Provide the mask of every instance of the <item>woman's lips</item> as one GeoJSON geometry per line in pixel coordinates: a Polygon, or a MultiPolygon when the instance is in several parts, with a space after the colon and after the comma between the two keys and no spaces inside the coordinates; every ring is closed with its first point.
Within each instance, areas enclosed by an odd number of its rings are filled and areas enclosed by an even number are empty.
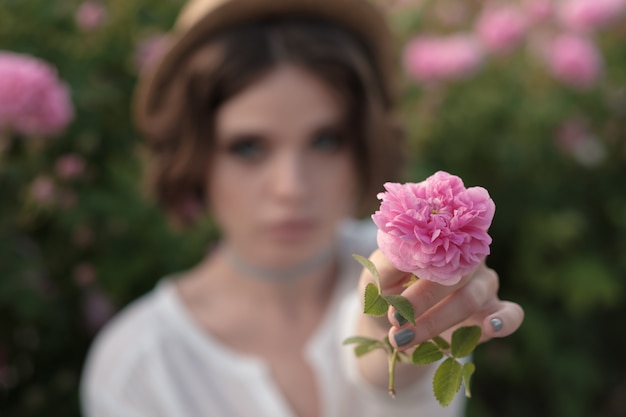
{"type": "Polygon", "coordinates": [[[271,224],[267,229],[268,235],[272,238],[279,241],[297,241],[302,240],[310,236],[315,227],[315,223],[310,220],[288,220],[286,221],[282,221],[271,224]]]}

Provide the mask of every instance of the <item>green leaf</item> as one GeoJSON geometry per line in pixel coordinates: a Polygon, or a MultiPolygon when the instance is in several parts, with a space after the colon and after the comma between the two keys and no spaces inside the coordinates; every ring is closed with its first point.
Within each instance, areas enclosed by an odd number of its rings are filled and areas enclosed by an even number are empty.
{"type": "Polygon", "coordinates": [[[353,344],[359,344],[368,343],[379,342],[378,340],[361,336],[353,336],[345,339],[342,344],[344,345],[353,344]]]}
{"type": "Polygon", "coordinates": [[[478,326],[469,326],[465,327],[461,327],[453,332],[451,342],[451,352],[454,357],[461,358],[470,355],[477,345],[481,335],[481,328],[478,326]]]}
{"type": "Polygon", "coordinates": [[[360,336],[353,336],[347,338],[343,341],[343,345],[353,344],[357,344],[354,349],[355,355],[359,357],[376,349],[379,348],[385,349],[385,343],[382,341],[366,337],[360,336]]]}
{"type": "Polygon", "coordinates": [[[463,365],[463,381],[465,388],[465,394],[467,398],[471,398],[470,383],[471,378],[475,371],[475,366],[473,363],[469,362],[463,365]]]}
{"type": "Polygon", "coordinates": [[[366,286],[365,293],[364,309],[364,313],[375,316],[382,316],[386,315],[389,306],[386,300],[380,296],[378,289],[371,283],[366,286]]]}
{"type": "Polygon", "coordinates": [[[437,336],[432,339],[432,341],[442,350],[446,350],[450,348],[450,345],[446,340],[439,336],[437,336]]]}
{"type": "Polygon", "coordinates": [[[450,404],[461,385],[462,381],[462,367],[460,363],[453,358],[447,358],[437,369],[434,375],[433,382],[433,389],[436,398],[443,407],[447,407],[450,404]]]}
{"type": "Polygon", "coordinates": [[[378,289],[378,293],[382,293],[380,278],[376,267],[369,259],[357,254],[352,254],[353,258],[356,260],[372,274],[375,280],[376,284],[376,288],[378,289]]]}
{"type": "Polygon", "coordinates": [[[443,357],[443,353],[441,351],[434,343],[430,342],[422,343],[413,351],[411,359],[412,363],[416,365],[425,365],[430,364],[439,360],[443,357]]]}
{"type": "Polygon", "coordinates": [[[374,343],[365,343],[357,345],[354,349],[355,354],[358,358],[376,349],[383,348],[384,350],[384,348],[383,344],[379,341],[375,341],[374,343]]]}
{"type": "Polygon", "coordinates": [[[415,319],[415,315],[414,310],[410,302],[404,297],[400,295],[389,295],[385,296],[382,296],[388,303],[394,307],[399,314],[410,322],[414,325],[416,325],[415,319]]]}

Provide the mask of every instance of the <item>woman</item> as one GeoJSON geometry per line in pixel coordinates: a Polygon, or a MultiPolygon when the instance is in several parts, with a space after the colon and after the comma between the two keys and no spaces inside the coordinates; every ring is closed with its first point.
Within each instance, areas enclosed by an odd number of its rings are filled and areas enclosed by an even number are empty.
{"type": "Polygon", "coordinates": [[[378,338],[388,335],[393,344],[402,350],[463,324],[481,324],[484,340],[513,333],[520,325],[523,314],[520,306],[497,299],[498,276],[483,264],[452,288],[419,281],[407,295],[418,313],[417,326],[398,322],[391,312],[387,321],[360,314],[363,287],[373,279],[350,257],[354,252],[368,257],[377,265],[385,288],[394,289],[407,275],[394,269],[375,247],[375,231],[371,223],[347,220],[372,214],[382,182],[398,179],[402,150],[393,115],[392,40],[379,12],[364,0],[194,0],[182,12],[172,35],[171,47],[153,73],[141,81],[136,96],[136,122],[146,137],[150,158],[149,184],[158,201],[176,220],[186,221],[184,207],[204,205],[221,231],[220,242],[199,265],[177,275],[162,279],[156,289],[128,307],[100,334],[90,354],[83,380],[84,416],[355,416],[402,415],[460,416],[464,402],[459,398],[448,408],[439,407],[431,392],[432,367],[400,366],[397,374],[398,400],[387,397],[387,361],[376,352],[357,359],[341,341],[355,334],[378,338]]]}

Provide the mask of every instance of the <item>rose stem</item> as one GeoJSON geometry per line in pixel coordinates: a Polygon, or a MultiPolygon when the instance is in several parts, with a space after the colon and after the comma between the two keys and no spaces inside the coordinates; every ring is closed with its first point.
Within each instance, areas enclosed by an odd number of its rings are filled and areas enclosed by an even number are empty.
{"type": "Polygon", "coordinates": [[[395,348],[394,348],[389,358],[389,372],[388,391],[390,396],[394,399],[396,398],[395,387],[395,369],[399,351],[395,348]]]}

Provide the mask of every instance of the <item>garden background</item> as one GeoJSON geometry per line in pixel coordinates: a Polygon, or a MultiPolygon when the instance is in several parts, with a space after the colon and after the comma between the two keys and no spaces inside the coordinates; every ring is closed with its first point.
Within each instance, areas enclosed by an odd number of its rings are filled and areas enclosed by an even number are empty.
{"type": "MultiPolygon", "coordinates": [[[[399,78],[402,82],[401,108],[411,149],[410,180],[421,180],[440,168],[462,177],[467,184],[487,187],[498,207],[491,231],[494,241],[488,263],[500,273],[502,297],[518,301],[526,310],[526,320],[516,335],[480,346],[475,355],[477,368],[467,415],[471,417],[609,417],[626,416],[626,80],[626,2],[622,0],[434,1],[382,0],[399,39],[399,78]]],[[[209,220],[182,234],[169,228],[160,212],[139,191],[138,135],[131,125],[129,103],[137,76],[152,64],[183,0],[119,0],[97,1],[0,0],[0,417],[79,416],[77,386],[85,353],[95,333],[115,311],[153,286],[157,278],[186,267],[198,260],[214,236],[209,220]],[[35,103],[27,97],[34,84],[49,90],[35,92],[35,103]],[[22,119],[31,110],[46,120],[22,119]],[[9,51],[44,60],[36,64],[9,51]],[[57,73],[43,70],[49,64],[57,73]]]]}

